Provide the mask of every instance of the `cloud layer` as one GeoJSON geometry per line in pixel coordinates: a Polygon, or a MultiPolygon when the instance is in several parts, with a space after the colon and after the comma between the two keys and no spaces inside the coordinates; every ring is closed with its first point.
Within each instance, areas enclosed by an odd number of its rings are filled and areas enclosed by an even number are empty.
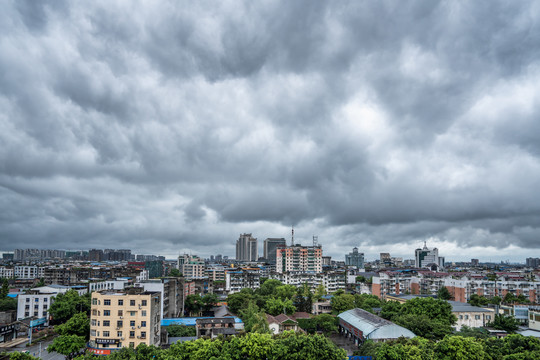
{"type": "Polygon", "coordinates": [[[0,14],[0,239],[3,250],[24,247],[54,248],[127,247],[138,253],[174,255],[188,250],[206,256],[219,253],[234,255],[234,242],[240,232],[251,232],[260,239],[287,236],[294,223],[298,240],[309,242],[317,234],[327,254],[340,258],[355,245],[373,257],[389,248],[398,256],[413,257],[413,249],[427,239],[448,252],[447,259],[483,258],[463,249],[488,247],[493,258],[522,260],[540,247],[540,204],[537,193],[540,176],[540,14],[538,3],[416,1],[406,2],[344,2],[315,4],[309,1],[219,2],[52,2],[12,1],[0,14]]]}

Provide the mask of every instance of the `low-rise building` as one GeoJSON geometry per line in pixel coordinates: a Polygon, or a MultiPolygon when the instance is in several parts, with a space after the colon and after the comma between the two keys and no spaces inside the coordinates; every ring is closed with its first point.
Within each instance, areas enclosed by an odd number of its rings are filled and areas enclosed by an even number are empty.
{"type": "Polygon", "coordinates": [[[272,334],[280,334],[286,331],[299,331],[298,319],[307,319],[311,317],[310,314],[303,312],[297,312],[291,315],[281,314],[274,316],[266,314],[266,316],[269,326],[269,328],[272,334]]]}
{"type": "Polygon", "coordinates": [[[235,326],[235,319],[232,317],[217,318],[200,318],[196,319],[196,334],[198,338],[205,336],[212,338],[214,338],[220,335],[228,336],[233,335],[237,333],[235,326]]]}

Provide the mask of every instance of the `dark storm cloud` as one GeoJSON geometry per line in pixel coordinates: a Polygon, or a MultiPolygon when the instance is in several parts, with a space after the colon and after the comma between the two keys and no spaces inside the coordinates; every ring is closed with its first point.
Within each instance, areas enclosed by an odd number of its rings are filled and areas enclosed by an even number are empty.
{"type": "Polygon", "coordinates": [[[296,225],[299,240],[308,241],[317,233],[329,254],[339,256],[356,244],[377,252],[388,248],[408,258],[412,248],[426,239],[453,247],[486,246],[505,249],[510,243],[525,250],[538,247],[540,235],[540,206],[534,195],[540,179],[539,79],[540,10],[537,3],[414,1],[405,4],[391,1],[322,3],[303,1],[286,2],[158,3],[83,3],[12,1],[0,15],[0,206],[0,236],[4,250],[20,247],[130,247],[139,252],[173,255],[182,252],[234,254],[234,240],[241,232],[251,232],[259,238],[288,236],[292,224],[296,225]]]}

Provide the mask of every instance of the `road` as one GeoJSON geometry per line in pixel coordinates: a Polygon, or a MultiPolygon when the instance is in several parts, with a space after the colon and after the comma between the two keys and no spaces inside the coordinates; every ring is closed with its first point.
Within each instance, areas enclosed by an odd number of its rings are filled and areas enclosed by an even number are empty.
{"type": "MultiPolygon", "coordinates": [[[[65,360],[65,356],[55,352],[48,353],[46,349],[48,345],[52,344],[52,340],[48,340],[50,341],[45,341],[41,343],[41,359],[46,360],[65,360]]],[[[25,344],[9,349],[8,348],[8,352],[23,351],[29,351],[31,355],[39,357],[40,351],[40,347],[39,343],[33,345],[26,348],[25,344]]]]}

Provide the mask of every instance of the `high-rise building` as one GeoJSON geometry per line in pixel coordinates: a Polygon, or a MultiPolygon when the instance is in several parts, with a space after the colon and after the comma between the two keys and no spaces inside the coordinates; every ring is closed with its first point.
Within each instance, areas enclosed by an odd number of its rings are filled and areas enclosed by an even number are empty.
{"type": "Polygon", "coordinates": [[[276,272],[281,273],[290,271],[313,272],[317,273],[322,272],[322,249],[321,245],[313,246],[309,246],[293,245],[295,246],[277,248],[276,253],[276,272]]]}
{"type": "Polygon", "coordinates": [[[444,268],[445,264],[444,261],[444,257],[440,257],[438,254],[438,248],[428,249],[425,241],[422,249],[419,248],[415,250],[415,267],[420,268],[429,267],[433,267],[434,264],[439,268],[444,268]]]}
{"type": "Polygon", "coordinates": [[[258,261],[258,256],[257,239],[252,237],[252,233],[246,234],[241,234],[236,244],[236,261],[258,261]]]}
{"type": "Polygon", "coordinates": [[[145,291],[141,288],[130,288],[120,292],[106,291],[92,293],[90,336],[90,340],[88,344],[88,350],[100,355],[108,355],[111,351],[124,347],[136,347],[141,344],[160,346],[161,299],[160,292],[145,291]]]}
{"type": "Polygon", "coordinates": [[[263,255],[267,262],[271,263],[275,263],[276,261],[276,251],[278,247],[284,247],[286,246],[286,242],[285,238],[268,238],[264,240],[264,244],[263,255]]]}
{"type": "Polygon", "coordinates": [[[103,261],[104,255],[103,250],[99,249],[91,249],[90,251],[89,249],[88,257],[89,261],[103,261]]]}
{"type": "Polygon", "coordinates": [[[345,258],[345,262],[346,266],[354,266],[358,269],[360,269],[364,268],[364,253],[362,253],[358,252],[358,248],[354,247],[352,252],[346,255],[345,258]]]}
{"type": "Polygon", "coordinates": [[[536,268],[540,266],[540,258],[527,258],[526,261],[526,265],[527,267],[536,268]]]}

